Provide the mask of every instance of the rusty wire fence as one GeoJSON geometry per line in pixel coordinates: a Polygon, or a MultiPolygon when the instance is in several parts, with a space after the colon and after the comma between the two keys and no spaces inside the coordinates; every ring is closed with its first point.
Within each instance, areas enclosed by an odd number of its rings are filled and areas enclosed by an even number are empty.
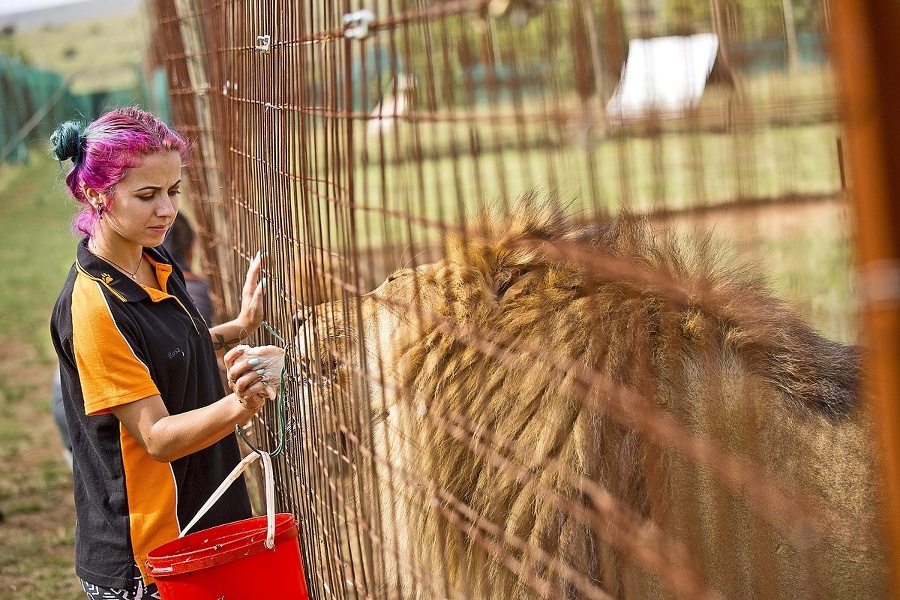
{"type": "MultiPolygon", "coordinates": [[[[218,317],[234,314],[243,272],[257,250],[267,251],[267,324],[252,342],[289,345],[284,452],[277,460],[279,509],[297,514],[310,594],[316,598],[882,597],[886,593],[878,507],[865,416],[856,398],[859,384],[859,332],[837,94],[828,49],[828,8],[826,0],[674,2],[610,0],[380,0],[362,3],[283,0],[154,0],[156,51],[168,70],[176,127],[194,141],[191,203],[218,317]],[[698,253],[754,265],[770,282],[766,292],[737,269],[720,278],[685,257],[698,253]],[[534,205],[551,208],[565,219],[540,225],[534,205]],[[639,215],[655,233],[646,238],[630,225],[639,215]],[[486,207],[500,224],[473,224],[486,207]],[[601,224],[626,213],[617,230],[601,224]]],[[[255,425],[256,442],[269,449],[278,441],[280,419],[272,406],[255,425]]]]}

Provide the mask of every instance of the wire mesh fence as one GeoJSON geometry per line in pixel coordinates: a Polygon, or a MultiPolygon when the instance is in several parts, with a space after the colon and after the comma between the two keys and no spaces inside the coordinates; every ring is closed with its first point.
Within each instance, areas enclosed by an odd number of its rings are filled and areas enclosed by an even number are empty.
{"type": "MultiPolygon", "coordinates": [[[[822,1],[701,3],[600,0],[382,0],[359,6],[343,2],[154,0],[157,51],[168,70],[175,125],[196,143],[190,171],[192,205],[218,316],[234,314],[242,274],[257,251],[267,252],[268,331],[255,340],[289,345],[284,451],[278,461],[279,508],[298,515],[310,593],[315,598],[870,597],[886,593],[876,488],[861,394],[857,320],[836,91],[827,51],[828,9],[822,1]]],[[[278,442],[278,416],[271,407],[255,426],[256,443],[268,448],[278,442]]]]}

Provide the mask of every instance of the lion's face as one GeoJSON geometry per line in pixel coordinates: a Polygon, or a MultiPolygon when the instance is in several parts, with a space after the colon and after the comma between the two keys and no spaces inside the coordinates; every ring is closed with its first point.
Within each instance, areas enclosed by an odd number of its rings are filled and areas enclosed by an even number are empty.
{"type": "Polygon", "coordinates": [[[538,270],[517,270],[514,276],[507,271],[493,277],[476,266],[445,260],[395,271],[379,287],[360,297],[321,304],[296,317],[299,360],[306,378],[320,397],[333,397],[337,393],[345,397],[364,398],[378,412],[389,410],[396,400],[396,393],[403,384],[402,378],[422,365],[409,364],[407,351],[429,337],[441,333],[452,336],[461,334],[450,330],[483,326],[487,321],[497,319],[523,294],[541,295],[542,282],[538,270]]]}
{"type": "Polygon", "coordinates": [[[353,394],[367,398],[373,406],[389,405],[392,394],[383,392],[393,388],[392,378],[396,373],[398,345],[422,327],[422,314],[429,310],[437,286],[435,274],[441,271],[442,263],[395,271],[377,288],[361,297],[321,304],[296,317],[299,360],[304,377],[319,398],[333,398],[337,395],[347,396],[353,394]]]}

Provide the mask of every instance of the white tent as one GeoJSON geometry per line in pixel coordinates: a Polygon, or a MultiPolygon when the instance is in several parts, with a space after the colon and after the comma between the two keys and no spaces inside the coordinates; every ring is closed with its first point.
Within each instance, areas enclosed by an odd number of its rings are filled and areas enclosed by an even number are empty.
{"type": "Polygon", "coordinates": [[[613,122],[621,122],[650,113],[677,114],[697,104],[702,95],[718,51],[718,36],[712,32],[686,36],[675,36],[630,40],[627,58],[619,84],[606,109],[608,118],[613,122]]]}

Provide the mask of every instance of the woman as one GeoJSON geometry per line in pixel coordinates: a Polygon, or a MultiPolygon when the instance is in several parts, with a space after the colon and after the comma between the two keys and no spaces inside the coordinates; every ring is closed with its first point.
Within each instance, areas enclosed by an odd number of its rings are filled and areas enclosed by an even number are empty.
{"type": "MultiPolygon", "coordinates": [[[[178,212],[182,165],[189,147],[181,137],[149,113],[130,107],[108,112],[82,130],[77,122],[62,123],[51,137],[57,159],[73,161],[65,183],[83,208],[74,225],[85,236],[78,245],[76,259],[54,309],[50,331],[59,358],[66,417],[73,447],[76,514],[76,570],[90,599],[125,599],[159,597],[145,569],[146,554],[155,547],[176,537],[240,459],[234,425],[246,423],[274,393],[279,373],[267,373],[258,365],[281,361],[282,350],[269,346],[253,349],[257,356],[234,346],[261,326],[265,280],[260,278],[261,257],[253,258],[247,274],[238,318],[209,329],[188,295],[181,271],[161,245],[178,212]],[[216,357],[223,354],[232,393],[224,395],[216,357]]],[[[201,529],[252,516],[246,488],[239,480],[194,527],[201,529]]]]}

